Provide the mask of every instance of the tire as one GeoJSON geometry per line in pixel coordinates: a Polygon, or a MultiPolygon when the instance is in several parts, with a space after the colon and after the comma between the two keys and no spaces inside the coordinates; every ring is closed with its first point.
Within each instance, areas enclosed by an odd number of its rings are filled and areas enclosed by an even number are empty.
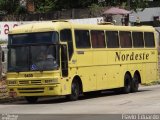
{"type": "Polygon", "coordinates": [[[71,94],[67,96],[68,99],[72,101],[74,101],[78,100],[80,93],[80,87],[77,81],[73,81],[71,87],[71,94]]]}
{"type": "Polygon", "coordinates": [[[131,88],[131,92],[137,92],[139,87],[139,77],[136,73],[133,78],[131,88]]]}
{"type": "Polygon", "coordinates": [[[33,104],[37,102],[38,101],[38,97],[33,96],[27,97],[29,96],[25,97],[26,101],[31,104],[33,104]]]}
{"type": "Polygon", "coordinates": [[[129,74],[126,74],[124,78],[124,87],[122,89],[122,93],[126,94],[131,92],[131,78],[129,74]]]}

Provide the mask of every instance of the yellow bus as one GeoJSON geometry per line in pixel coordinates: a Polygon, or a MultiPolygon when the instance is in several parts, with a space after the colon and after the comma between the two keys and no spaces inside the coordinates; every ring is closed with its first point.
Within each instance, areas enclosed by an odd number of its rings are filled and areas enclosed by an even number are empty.
{"type": "Polygon", "coordinates": [[[35,103],[40,96],[66,96],[71,100],[77,100],[79,96],[86,92],[106,90],[107,89],[114,89],[122,91],[124,93],[134,92],[138,91],[139,84],[149,83],[155,80],[158,80],[158,67],[157,63],[158,59],[157,52],[157,47],[155,39],[155,29],[150,26],[125,26],[103,25],[76,24],[65,21],[47,21],[49,22],[34,23],[20,26],[15,28],[9,32],[8,49],[8,64],[7,81],[10,96],[24,96],[29,103],[35,103]]]}

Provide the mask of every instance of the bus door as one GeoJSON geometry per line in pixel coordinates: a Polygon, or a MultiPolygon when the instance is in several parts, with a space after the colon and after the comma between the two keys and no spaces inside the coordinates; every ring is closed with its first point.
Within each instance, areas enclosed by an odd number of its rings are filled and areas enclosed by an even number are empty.
{"type": "Polygon", "coordinates": [[[67,49],[67,45],[61,45],[61,69],[62,77],[68,77],[68,60],[67,49]]]}
{"type": "Polygon", "coordinates": [[[70,93],[70,87],[69,80],[70,82],[69,78],[68,65],[68,53],[67,44],[62,44],[61,47],[61,51],[60,49],[61,54],[60,58],[61,64],[61,79],[62,91],[62,95],[64,95],[70,93]]]}

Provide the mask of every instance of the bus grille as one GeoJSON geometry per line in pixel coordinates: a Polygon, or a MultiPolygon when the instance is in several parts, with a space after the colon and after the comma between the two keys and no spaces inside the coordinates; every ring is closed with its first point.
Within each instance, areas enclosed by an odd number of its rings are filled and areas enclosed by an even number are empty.
{"type": "Polygon", "coordinates": [[[19,93],[43,93],[44,92],[44,88],[18,88],[19,93]]]}
{"type": "Polygon", "coordinates": [[[26,80],[24,81],[19,81],[19,85],[23,85],[36,84],[41,84],[41,80],[32,80],[28,81],[26,80]]]}

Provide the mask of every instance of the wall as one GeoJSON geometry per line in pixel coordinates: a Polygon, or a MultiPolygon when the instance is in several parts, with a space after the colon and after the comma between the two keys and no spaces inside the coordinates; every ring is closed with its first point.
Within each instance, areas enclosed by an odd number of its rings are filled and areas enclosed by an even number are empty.
{"type": "Polygon", "coordinates": [[[15,27],[19,25],[29,23],[27,22],[0,22],[0,41],[4,41],[8,40],[8,35],[7,37],[9,30],[10,30],[15,27]]]}
{"type": "Polygon", "coordinates": [[[140,19],[140,21],[145,21],[143,22],[149,21],[153,21],[153,17],[155,16],[159,16],[160,18],[160,7],[156,7],[152,8],[146,8],[142,11],[140,11],[134,12],[130,14],[129,18],[131,22],[136,22],[137,17],[141,18],[140,19]]]}

